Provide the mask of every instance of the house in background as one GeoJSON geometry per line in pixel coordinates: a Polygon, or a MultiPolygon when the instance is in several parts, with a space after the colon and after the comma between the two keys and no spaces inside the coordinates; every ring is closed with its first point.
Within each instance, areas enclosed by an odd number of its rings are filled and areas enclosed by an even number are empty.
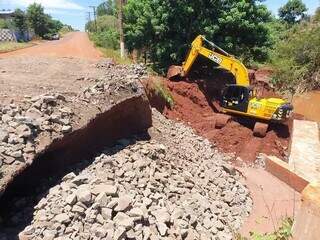
{"type": "Polygon", "coordinates": [[[14,14],[14,11],[12,10],[7,10],[4,9],[0,10],[0,19],[6,19],[4,20],[12,19],[14,14]]]}
{"type": "MultiPolygon", "coordinates": [[[[1,29],[0,30],[0,42],[6,42],[11,41],[15,42],[20,41],[30,41],[34,35],[33,31],[27,30],[23,32],[21,32],[14,28],[15,27],[11,24],[9,24],[9,28],[1,29]]],[[[0,20],[4,20],[10,22],[14,17],[14,11],[10,10],[9,10],[4,9],[0,10],[0,20]]]]}

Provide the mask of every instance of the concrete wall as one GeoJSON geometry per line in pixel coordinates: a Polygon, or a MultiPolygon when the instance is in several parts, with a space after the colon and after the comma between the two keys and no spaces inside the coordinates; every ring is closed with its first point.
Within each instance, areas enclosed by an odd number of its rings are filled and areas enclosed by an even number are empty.
{"type": "Polygon", "coordinates": [[[12,42],[16,42],[17,40],[15,35],[14,32],[9,29],[0,29],[0,42],[4,42],[7,41],[12,42]]]}
{"type": "Polygon", "coordinates": [[[4,42],[9,41],[9,42],[26,41],[30,41],[34,37],[34,33],[30,31],[26,31],[22,33],[18,31],[14,31],[10,29],[0,29],[0,42],[4,42]]]}

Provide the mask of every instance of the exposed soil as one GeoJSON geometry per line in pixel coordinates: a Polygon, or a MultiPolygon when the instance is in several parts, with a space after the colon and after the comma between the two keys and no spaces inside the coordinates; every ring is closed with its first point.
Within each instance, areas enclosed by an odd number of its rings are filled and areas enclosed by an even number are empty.
{"type": "Polygon", "coordinates": [[[320,103],[319,105],[320,99],[320,91],[318,90],[319,91],[314,91],[306,93],[296,97],[294,97],[293,102],[296,114],[297,113],[302,114],[308,119],[313,121],[320,122],[320,103]]]}
{"type": "MultiPolygon", "coordinates": [[[[162,112],[169,118],[184,122],[192,127],[201,135],[207,138],[221,150],[230,153],[235,153],[235,157],[239,157],[244,161],[249,163],[255,161],[257,154],[262,153],[276,156],[282,159],[286,159],[288,150],[290,134],[290,126],[277,124],[270,124],[266,138],[258,138],[253,136],[253,131],[254,121],[246,118],[233,116],[231,121],[223,129],[217,129],[214,127],[217,116],[213,103],[212,98],[204,86],[203,82],[199,81],[196,83],[192,81],[183,81],[175,82],[163,79],[164,82],[170,91],[174,99],[175,104],[172,110],[166,106],[162,112]]],[[[151,104],[156,107],[158,102],[151,100],[151,104]]]]}

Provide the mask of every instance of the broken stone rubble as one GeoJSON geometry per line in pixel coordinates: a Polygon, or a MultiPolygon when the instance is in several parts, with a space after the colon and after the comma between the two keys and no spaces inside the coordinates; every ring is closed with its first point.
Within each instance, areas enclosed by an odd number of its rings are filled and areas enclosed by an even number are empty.
{"type": "Polygon", "coordinates": [[[119,142],[117,146],[107,149],[97,157],[93,163],[82,171],[78,175],[73,172],[65,176],[60,184],[52,188],[46,196],[41,199],[35,209],[33,221],[20,235],[32,239],[147,239],[232,239],[234,234],[240,227],[244,218],[250,213],[252,205],[248,190],[240,181],[240,176],[230,165],[225,164],[224,159],[228,157],[220,153],[206,140],[194,134],[193,130],[179,123],[175,123],[164,118],[160,113],[153,111],[154,121],[154,127],[149,131],[153,139],[146,141],[127,139],[119,142]]]}
{"type": "MultiPolygon", "coordinates": [[[[98,105],[107,106],[115,103],[120,99],[132,96],[139,87],[139,80],[145,76],[146,72],[144,65],[121,66],[123,65],[108,64],[111,61],[105,60],[98,67],[105,69],[105,76],[100,79],[90,78],[95,83],[88,89],[94,89],[97,83],[104,86],[101,92],[94,92],[89,99],[73,97],[67,97],[61,94],[52,92],[47,94],[36,96],[26,96],[24,101],[17,102],[11,101],[10,104],[0,105],[0,195],[3,193],[6,185],[19,170],[32,163],[35,155],[45,149],[52,141],[65,135],[73,131],[73,127],[79,127],[79,119],[83,119],[82,114],[78,112],[76,107],[74,113],[72,106],[92,107],[94,105],[98,105]]],[[[85,124],[86,120],[80,123],[85,124]]]]}
{"type": "Polygon", "coordinates": [[[72,110],[65,107],[61,107],[66,101],[65,97],[60,94],[52,94],[50,95],[42,95],[32,98],[26,98],[24,102],[17,104],[13,103],[6,105],[0,105],[0,172],[4,176],[11,173],[6,172],[7,165],[19,165],[30,164],[38,150],[37,147],[39,144],[38,137],[43,132],[47,132],[58,137],[70,132],[72,129],[71,123],[73,115],[72,110]]]}

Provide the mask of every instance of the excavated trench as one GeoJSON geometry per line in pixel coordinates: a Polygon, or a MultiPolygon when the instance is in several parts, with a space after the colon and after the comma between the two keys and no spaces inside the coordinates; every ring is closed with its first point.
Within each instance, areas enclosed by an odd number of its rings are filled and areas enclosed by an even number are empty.
{"type": "MultiPolygon", "coordinates": [[[[214,106],[214,101],[218,98],[222,88],[226,85],[234,82],[233,77],[227,72],[215,70],[215,72],[209,71],[210,75],[202,75],[202,70],[194,69],[189,78],[176,81],[171,81],[167,79],[157,79],[151,78],[144,84],[146,88],[150,103],[167,117],[171,119],[181,121],[190,126],[200,135],[208,139],[222,151],[228,153],[234,154],[235,160],[241,158],[241,162],[251,163],[255,162],[259,153],[264,153],[268,155],[273,155],[285,160],[287,160],[292,120],[285,124],[270,124],[268,129],[267,136],[263,138],[258,138],[253,136],[253,129],[255,121],[251,119],[242,117],[232,116],[232,121],[220,130],[214,127],[217,116],[216,110],[214,106]],[[153,81],[161,81],[170,93],[175,102],[172,108],[166,105],[165,101],[154,92],[153,81]]],[[[274,92],[264,86],[256,86],[263,94],[264,97],[276,96],[274,92]]]]}
{"type": "Polygon", "coordinates": [[[90,159],[94,160],[94,156],[105,148],[115,145],[118,140],[129,137],[134,135],[138,135],[144,138],[148,138],[147,130],[152,124],[151,108],[144,92],[140,92],[115,104],[96,116],[85,126],[53,142],[42,152],[36,156],[32,164],[17,172],[6,186],[0,200],[0,233],[7,232],[6,236],[10,236],[14,239],[32,219],[33,208],[36,203],[36,197],[47,192],[50,187],[58,183],[65,174],[72,171],[78,171],[90,164],[90,159]],[[20,212],[25,212],[25,222],[18,224],[11,222],[11,218],[20,212]],[[16,199],[28,200],[33,199],[34,203],[28,202],[28,204],[14,204],[16,199]]]}

